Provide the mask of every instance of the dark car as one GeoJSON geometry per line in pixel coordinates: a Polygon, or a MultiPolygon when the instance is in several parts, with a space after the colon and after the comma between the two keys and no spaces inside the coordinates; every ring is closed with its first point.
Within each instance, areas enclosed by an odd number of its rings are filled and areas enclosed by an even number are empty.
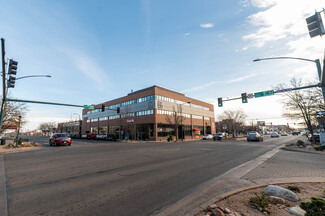
{"type": "Polygon", "coordinates": [[[247,135],[247,140],[248,142],[253,141],[263,141],[263,139],[262,135],[257,132],[249,132],[248,137],[247,135]]]}
{"type": "Polygon", "coordinates": [[[293,130],[292,135],[299,135],[299,132],[298,131],[294,131],[293,130]]]}
{"type": "Polygon", "coordinates": [[[117,136],[113,134],[108,134],[106,138],[105,139],[105,140],[110,141],[116,141],[117,140],[117,136]]]}
{"type": "Polygon", "coordinates": [[[55,146],[64,144],[62,145],[71,145],[72,141],[68,134],[62,133],[56,133],[54,134],[50,137],[49,142],[50,146],[55,146]]]}
{"type": "Polygon", "coordinates": [[[216,133],[213,138],[213,140],[222,140],[223,136],[223,133],[216,133]]]}
{"type": "Polygon", "coordinates": [[[310,135],[312,134],[309,134],[308,139],[311,143],[313,140],[313,138],[315,142],[320,142],[320,135],[318,134],[313,134],[313,136],[310,135]]]}

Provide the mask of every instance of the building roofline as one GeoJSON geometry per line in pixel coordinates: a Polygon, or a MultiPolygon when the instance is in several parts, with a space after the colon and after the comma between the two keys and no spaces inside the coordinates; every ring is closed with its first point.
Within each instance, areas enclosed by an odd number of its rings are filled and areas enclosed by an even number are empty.
{"type": "Polygon", "coordinates": [[[185,96],[185,94],[177,92],[177,91],[172,90],[156,85],[143,89],[139,90],[129,93],[127,96],[132,95],[145,91],[156,88],[158,88],[162,90],[170,92],[176,94],[183,96],[185,96]]]}

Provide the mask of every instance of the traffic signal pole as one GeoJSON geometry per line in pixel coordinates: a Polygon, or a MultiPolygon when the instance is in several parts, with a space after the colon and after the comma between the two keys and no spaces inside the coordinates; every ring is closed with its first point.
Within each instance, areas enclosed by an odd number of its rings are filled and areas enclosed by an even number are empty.
{"type": "Polygon", "coordinates": [[[2,64],[2,76],[3,86],[2,84],[3,89],[2,102],[1,106],[0,121],[0,133],[2,133],[3,125],[2,126],[3,121],[4,113],[6,98],[6,81],[5,64],[5,45],[4,38],[1,38],[1,42],[2,64]]]}

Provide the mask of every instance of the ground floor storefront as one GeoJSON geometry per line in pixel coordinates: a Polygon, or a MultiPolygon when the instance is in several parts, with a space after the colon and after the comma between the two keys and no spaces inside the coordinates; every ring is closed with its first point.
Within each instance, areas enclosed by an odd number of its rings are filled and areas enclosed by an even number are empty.
{"type": "Polygon", "coordinates": [[[191,139],[201,139],[203,135],[211,134],[211,126],[191,125],[181,125],[159,124],[152,123],[144,124],[137,124],[131,123],[129,124],[120,125],[104,126],[93,126],[86,130],[86,133],[107,134],[115,135],[118,139],[125,140],[163,141],[168,140],[191,139]]]}

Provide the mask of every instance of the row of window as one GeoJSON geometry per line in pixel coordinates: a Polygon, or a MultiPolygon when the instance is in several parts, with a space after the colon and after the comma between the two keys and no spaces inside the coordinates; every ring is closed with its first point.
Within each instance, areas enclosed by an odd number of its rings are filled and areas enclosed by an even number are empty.
{"type": "Polygon", "coordinates": [[[136,114],[137,116],[150,115],[154,114],[154,110],[145,110],[147,111],[142,111],[136,112],[136,114]]]}
{"type": "MultiPolygon", "coordinates": [[[[117,107],[122,107],[134,104],[152,100],[154,99],[154,95],[149,95],[151,96],[148,96],[132,100],[124,102],[117,104],[111,105],[107,107],[105,107],[105,110],[114,109],[119,108],[117,107]]],[[[185,106],[191,106],[191,107],[205,110],[209,111],[209,108],[202,106],[182,101],[176,100],[172,98],[167,97],[158,95],[156,95],[156,99],[173,103],[181,104],[185,106]]],[[[101,111],[101,109],[95,109],[87,112],[87,114],[96,113],[101,111]]]]}
{"type": "MultiPolygon", "coordinates": [[[[174,112],[173,111],[161,110],[157,110],[157,114],[164,115],[174,115],[174,112]]],[[[203,121],[203,117],[205,120],[210,120],[210,117],[205,117],[196,115],[192,115],[192,118],[197,119],[202,119],[203,121]]],[[[191,117],[191,115],[186,113],[182,113],[181,115],[186,118],[190,119],[191,117]]],[[[180,115],[179,112],[178,115],[180,115]]]]}
{"type": "Polygon", "coordinates": [[[147,101],[153,100],[154,99],[154,95],[149,95],[151,96],[148,96],[132,100],[128,101],[113,105],[111,105],[105,108],[106,109],[116,109],[118,107],[122,107],[130,105],[137,103],[141,103],[147,101]]]}
{"type": "MultiPolygon", "coordinates": [[[[88,118],[87,123],[91,122],[104,121],[109,119],[110,120],[118,119],[121,118],[134,117],[135,115],[135,113],[125,113],[127,114],[118,115],[114,115],[106,117],[103,117],[98,119],[98,118],[89,119],[88,118]]],[[[150,115],[154,114],[154,110],[145,110],[147,111],[142,111],[136,112],[136,116],[150,115]]]]}
{"type": "Polygon", "coordinates": [[[197,119],[202,119],[203,121],[203,116],[193,115],[192,114],[192,118],[197,119]]]}
{"type": "Polygon", "coordinates": [[[163,96],[156,95],[156,99],[159,100],[165,101],[173,103],[181,104],[185,106],[191,106],[191,107],[205,110],[209,111],[209,108],[202,106],[186,102],[178,100],[163,96]]]}

